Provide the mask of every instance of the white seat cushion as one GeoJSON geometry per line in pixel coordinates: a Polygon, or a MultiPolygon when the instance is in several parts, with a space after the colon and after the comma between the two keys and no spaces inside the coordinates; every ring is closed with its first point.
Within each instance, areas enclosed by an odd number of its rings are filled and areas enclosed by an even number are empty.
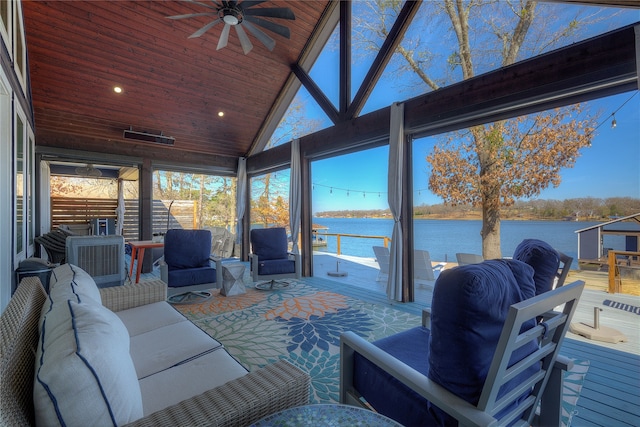
{"type": "Polygon", "coordinates": [[[144,411],[145,416],[219,386],[227,382],[247,374],[247,370],[228,354],[224,348],[220,348],[214,351],[171,369],[160,372],[140,380],[144,411]]]}
{"type": "Polygon", "coordinates": [[[126,328],[115,314],[96,302],[78,303],[72,300],[55,302],[51,304],[50,299],[43,307],[43,314],[41,318],[41,336],[36,360],[34,390],[34,405],[37,426],[60,425],[77,426],[100,425],[122,425],[142,417],[142,398],[133,363],[129,354],[129,337],[126,328]]]}
{"type": "Polygon", "coordinates": [[[179,364],[217,348],[223,347],[220,343],[212,338],[188,320],[161,327],[151,331],[131,337],[131,345],[130,352],[137,374],[137,378],[141,379],[179,364]]]}
{"type": "Polygon", "coordinates": [[[139,306],[131,309],[119,311],[115,313],[122,321],[129,332],[131,337],[165,326],[184,321],[187,319],[183,315],[166,302],[162,301],[155,303],[139,306]]]}

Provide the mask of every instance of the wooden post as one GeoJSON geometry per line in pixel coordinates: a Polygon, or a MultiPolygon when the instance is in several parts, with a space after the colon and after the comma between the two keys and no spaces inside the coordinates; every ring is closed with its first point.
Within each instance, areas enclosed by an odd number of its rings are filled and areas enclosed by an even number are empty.
{"type": "Polygon", "coordinates": [[[615,278],[616,274],[615,270],[616,266],[615,259],[615,253],[613,250],[609,250],[608,255],[608,293],[616,293],[616,289],[615,278]]]}

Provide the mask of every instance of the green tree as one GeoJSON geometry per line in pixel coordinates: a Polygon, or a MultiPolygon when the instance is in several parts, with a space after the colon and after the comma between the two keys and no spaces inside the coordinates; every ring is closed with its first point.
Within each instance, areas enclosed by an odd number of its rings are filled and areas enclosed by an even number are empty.
{"type": "MultiPolygon", "coordinates": [[[[500,232],[501,210],[513,204],[517,199],[535,196],[550,185],[557,186],[560,182],[560,170],[574,166],[581,149],[590,145],[596,117],[587,115],[579,104],[564,108],[478,126],[441,136],[437,145],[427,159],[432,171],[429,180],[429,189],[451,205],[468,204],[482,207],[482,250],[485,258],[500,258],[500,232]]],[[[412,24],[413,31],[409,31],[395,53],[402,59],[396,63],[396,78],[419,84],[426,90],[434,90],[459,80],[469,79],[483,72],[533,56],[573,40],[582,27],[601,18],[595,15],[584,18],[574,16],[570,20],[556,15],[550,5],[539,6],[536,0],[472,0],[441,0],[422,3],[420,12],[412,24]],[[429,43],[420,38],[431,38],[429,43]]],[[[403,2],[396,0],[379,0],[367,3],[372,11],[357,25],[365,27],[360,41],[373,50],[386,37],[393,21],[388,17],[397,15],[403,2]]]]}

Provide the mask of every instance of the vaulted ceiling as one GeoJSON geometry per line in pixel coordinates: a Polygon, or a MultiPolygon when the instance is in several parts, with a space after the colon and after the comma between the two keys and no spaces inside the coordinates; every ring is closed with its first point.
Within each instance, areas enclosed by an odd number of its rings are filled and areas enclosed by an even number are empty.
{"type": "Polygon", "coordinates": [[[308,55],[310,42],[323,23],[329,1],[293,1],[271,0],[252,5],[250,9],[281,7],[291,8],[296,20],[265,18],[290,28],[290,39],[266,30],[276,43],[271,52],[255,37],[248,33],[254,48],[245,56],[236,32],[231,29],[227,47],[215,50],[224,25],[219,23],[197,38],[188,37],[216,18],[208,16],[168,20],[168,16],[212,11],[213,1],[57,1],[23,1],[37,145],[179,161],[224,162],[224,158],[235,159],[248,153],[256,146],[265,142],[265,131],[272,120],[278,120],[280,95],[294,77],[290,68],[308,55]],[[123,130],[130,130],[176,138],[173,146],[123,139],[123,130]],[[114,86],[122,87],[122,93],[114,93],[114,86]]]}
{"type": "MultiPolygon", "coordinates": [[[[235,3],[215,0],[160,1],[156,0],[109,1],[51,0],[53,1],[22,1],[29,62],[37,146],[46,149],[58,148],[80,150],[112,156],[140,157],[166,163],[206,165],[233,171],[238,157],[259,153],[284,113],[295,91],[338,21],[338,1],[244,0],[238,3],[254,10],[265,8],[290,8],[296,20],[264,18],[290,28],[290,39],[265,31],[277,42],[271,52],[254,36],[248,34],[254,48],[245,56],[237,34],[231,29],[228,45],[220,50],[216,48],[224,26],[218,23],[198,38],[188,37],[213,20],[210,15],[174,20],[170,16],[212,11],[211,6],[235,3]],[[172,146],[123,138],[123,131],[129,130],[175,138],[172,146]],[[113,92],[116,85],[124,90],[120,94],[113,92]]],[[[637,7],[638,2],[622,0],[548,0],[569,3],[590,3],[637,7]]],[[[326,144],[328,139],[321,135],[319,144],[326,144]]],[[[415,110],[425,120],[425,112],[415,110]]],[[[387,54],[394,52],[390,43],[387,54]]],[[[410,11],[403,17],[410,21],[410,11]]],[[[337,130],[338,135],[349,133],[337,130]]],[[[369,124],[381,122],[374,119],[369,124]]]]}

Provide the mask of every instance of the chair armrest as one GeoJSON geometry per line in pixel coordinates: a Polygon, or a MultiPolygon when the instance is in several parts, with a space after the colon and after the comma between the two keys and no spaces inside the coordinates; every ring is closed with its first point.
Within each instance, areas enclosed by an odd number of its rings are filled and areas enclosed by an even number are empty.
{"type": "Polygon", "coordinates": [[[431,325],[431,313],[430,308],[424,308],[422,311],[422,326],[428,329],[430,329],[431,325]]]}
{"type": "Polygon", "coordinates": [[[364,339],[352,332],[347,332],[341,335],[340,403],[351,403],[347,394],[357,392],[353,386],[353,359],[354,353],[358,353],[443,410],[458,420],[460,426],[492,426],[496,424],[497,420],[469,403],[450,392],[430,379],[364,339]]]}
{"type": "Polygon", "coordinates": [[[289,260],[294,260],[296,278],[301,278],[301,258],[300,254],[296,254],[289,252],[287,253],[289,260]]]}
{"type": "Polygon", "coordinates": [[[115,312],[143,305],[167,300],[167,286],[165,282],[157,281],[142,282],[135,284],[129,284],[121,286],[116,286],[100,289],[100,293],[103,305],[111,310],[115,312]]]}
{"type": "Polygon", "coordinates": [[[561,417],[562,413],[563,389],[564,373],[573,367],[573,360],[558,354],[546,387],[541,397],[540,404],[540,412],[533,424],[540,426],[555,425],[562,425],[561,417]]]}
{"type": "Polygon", "coordinates": [[[142,427],[194,425],[203,426],[247,426],[273,413],[296,406],[309,404],[310,376],[285,360],[281,360],[223,385],[142,418],[126,425],[130,427],[142,427]]]}

